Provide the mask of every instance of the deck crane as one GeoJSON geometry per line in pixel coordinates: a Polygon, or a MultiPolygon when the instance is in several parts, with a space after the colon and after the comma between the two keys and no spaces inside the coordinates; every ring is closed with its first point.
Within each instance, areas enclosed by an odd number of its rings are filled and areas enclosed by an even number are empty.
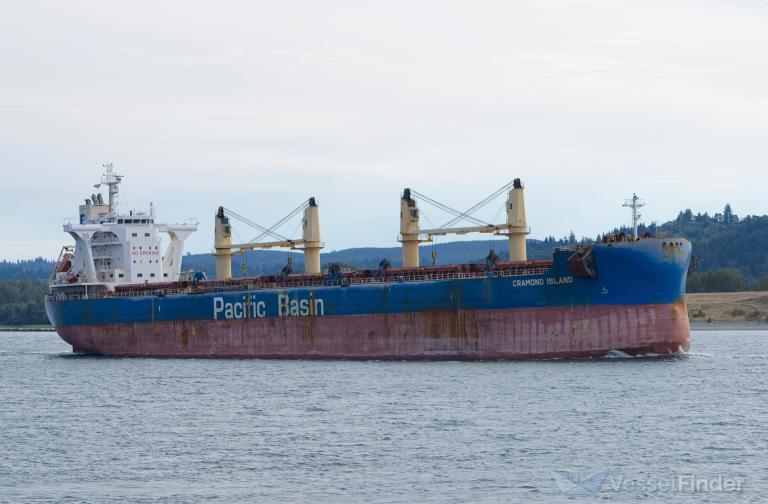
{"type": "Polygon", "coordinates": [[[320,240],[319,208],[315,198],[311,197],[271,227],[266,228],[239,214],[222,206],[219,207],[215,217],[215,239],[214,244],[217,276],[218,280],[227,280],[232,278],[231,266],[233,250],[238,250],[242,253],[247,250],[258,249],[285,248],[303,251],[305,272],[311,274],[321,274],[320,251],[324,245],[320,240]],[[260,234],[248,243],[232,243],[231,217],[257,230],[260,234]],[[301,239],[291,239],[279,234],[275,230],[303,211],[302,225],[303,231],[301,239]],[[264,237],[269,237],[275,241],[261,242],[264,237]]]}
{"type": "Polygon", "coordinates": [[[397,240],[402,243],[403,267],[419,267],[419,243],[433,242],[433,237],[454,234],[462,235],[475,232],[509,236],[509,261],[527,261],[526,236],[531,232],[526,222],[523,185],[520,179],[515,179],[464,212],[454,209],[422,194],[408,188],[405,189],[401,198],[400,234],[397,240]],[[437,229],[420,229],[419,210],[415,197],[451,214],[455,217],[437,229]],[[490,224],[476,218],[472,214],[506,191],[508,191],[506,206],[507,222],[503,224],[490,224]],[[474,225],[465,227],[451,227],[465,220],[474,225]]]}

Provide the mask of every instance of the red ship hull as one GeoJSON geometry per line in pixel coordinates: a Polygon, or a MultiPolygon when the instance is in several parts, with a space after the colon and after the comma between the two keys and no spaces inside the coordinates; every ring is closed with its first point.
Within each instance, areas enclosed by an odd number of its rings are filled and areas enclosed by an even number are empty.
{"type": "Polygon", "coordinates": [[[57,327],[60,336],[73,346],[73,351],[112,356],[343,359],[406,360],[514,360],[593,357],[617,350],[630,354],[663,354],[688,350],[690,343],[690,328],[684,300],[669,304],[580,306],[549,308],[521,308],[374,314],[314,317],[229,320],[183,320],[142,323],[77,325],[57,327]]]}

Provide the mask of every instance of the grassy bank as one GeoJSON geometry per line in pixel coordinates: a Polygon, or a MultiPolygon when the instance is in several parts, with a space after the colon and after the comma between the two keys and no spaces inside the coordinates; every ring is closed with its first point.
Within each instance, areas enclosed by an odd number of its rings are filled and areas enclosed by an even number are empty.
{"type": "Polygon", "coordinates": [[[701,293],[687,294],[687,301],[689,317],[692,322],[733,322],[768,323],[768,291],[758,292],[701,293]]]}

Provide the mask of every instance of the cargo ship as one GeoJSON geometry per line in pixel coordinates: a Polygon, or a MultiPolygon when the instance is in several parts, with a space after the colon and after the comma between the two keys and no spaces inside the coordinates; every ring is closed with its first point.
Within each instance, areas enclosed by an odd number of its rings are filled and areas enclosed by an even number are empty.
{"type": "MultiPolygon", "coordinates": [[[[689,349],[690,330],[685,301],[685,283],[691,257],[691,243],[683,238],[637,237],[637,212],[633,236],[606,236],[599,242],[555,249],[550,260],[528,260],[526,250],[527,228],[523,186],[518,178],[506,187],[506,223],[422,230],[417,200],[429,199],[406,188],[400,199],[400,242],[402,246],[402,267],[392,267],[386,259],[374,270],[352,270],[334,265],[322,268],[318,202],[312,197],[292,213],[302,212],[302,239],[284,239],[269,228],[259,227],[262,236],[279,238],[270,242],[232,243],[232,219],[249,220],[221,206],[214,216],[217,279],[207,279],[203,273],[181,272],[184,240],[197,229],[197,222],[170,225],[157,222],[153,206],[147,212],[121,211],[117,203],[121,177],[107,164],[98,187],[108,187],[108,203],[95,193],[79,207],[79,222],[63,225],[75,243],[64,246],[52,276],[45,306],[52,325],[75,352],[112,356],[322,359],[441,360],[512,360],[599,357],[618,350],[629,355],[677,353],[689,349]],[[492,251],[484,263],[421,266],[418,247],[441,234],[490,233],[507,237],[510,261],[501,261],[492,251]],[[294,274],[289,263],[278,275],[232,278],[232,256],[245,249],[284,247],[304,252],[304,272],[294,274]]],[[[454,223],[470,213],[459,212],[454,223]]]]}

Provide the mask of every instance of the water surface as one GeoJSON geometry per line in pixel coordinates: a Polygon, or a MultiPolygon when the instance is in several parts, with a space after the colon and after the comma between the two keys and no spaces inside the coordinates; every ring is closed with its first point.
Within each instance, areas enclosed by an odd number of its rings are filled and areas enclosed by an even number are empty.
{"type": "Polygon", "coordinates": [[[691,353],[684,357],[499,363],[218,360],[101,358],[72,355],[55,333],[0,333],[0,502],[225,502],[378,502],[680,502],[762,502],[768,499],[768,431],[767,398],[768,331],[696,332],[691,353]],[[674,487],[689,476],[708,483],[707,490],[674,487]],[[740,481],[740,490],[716,490],[719,482],[740,481]],[[569,496],[569,481],[581,482],[582,495],[569,496]]]}

